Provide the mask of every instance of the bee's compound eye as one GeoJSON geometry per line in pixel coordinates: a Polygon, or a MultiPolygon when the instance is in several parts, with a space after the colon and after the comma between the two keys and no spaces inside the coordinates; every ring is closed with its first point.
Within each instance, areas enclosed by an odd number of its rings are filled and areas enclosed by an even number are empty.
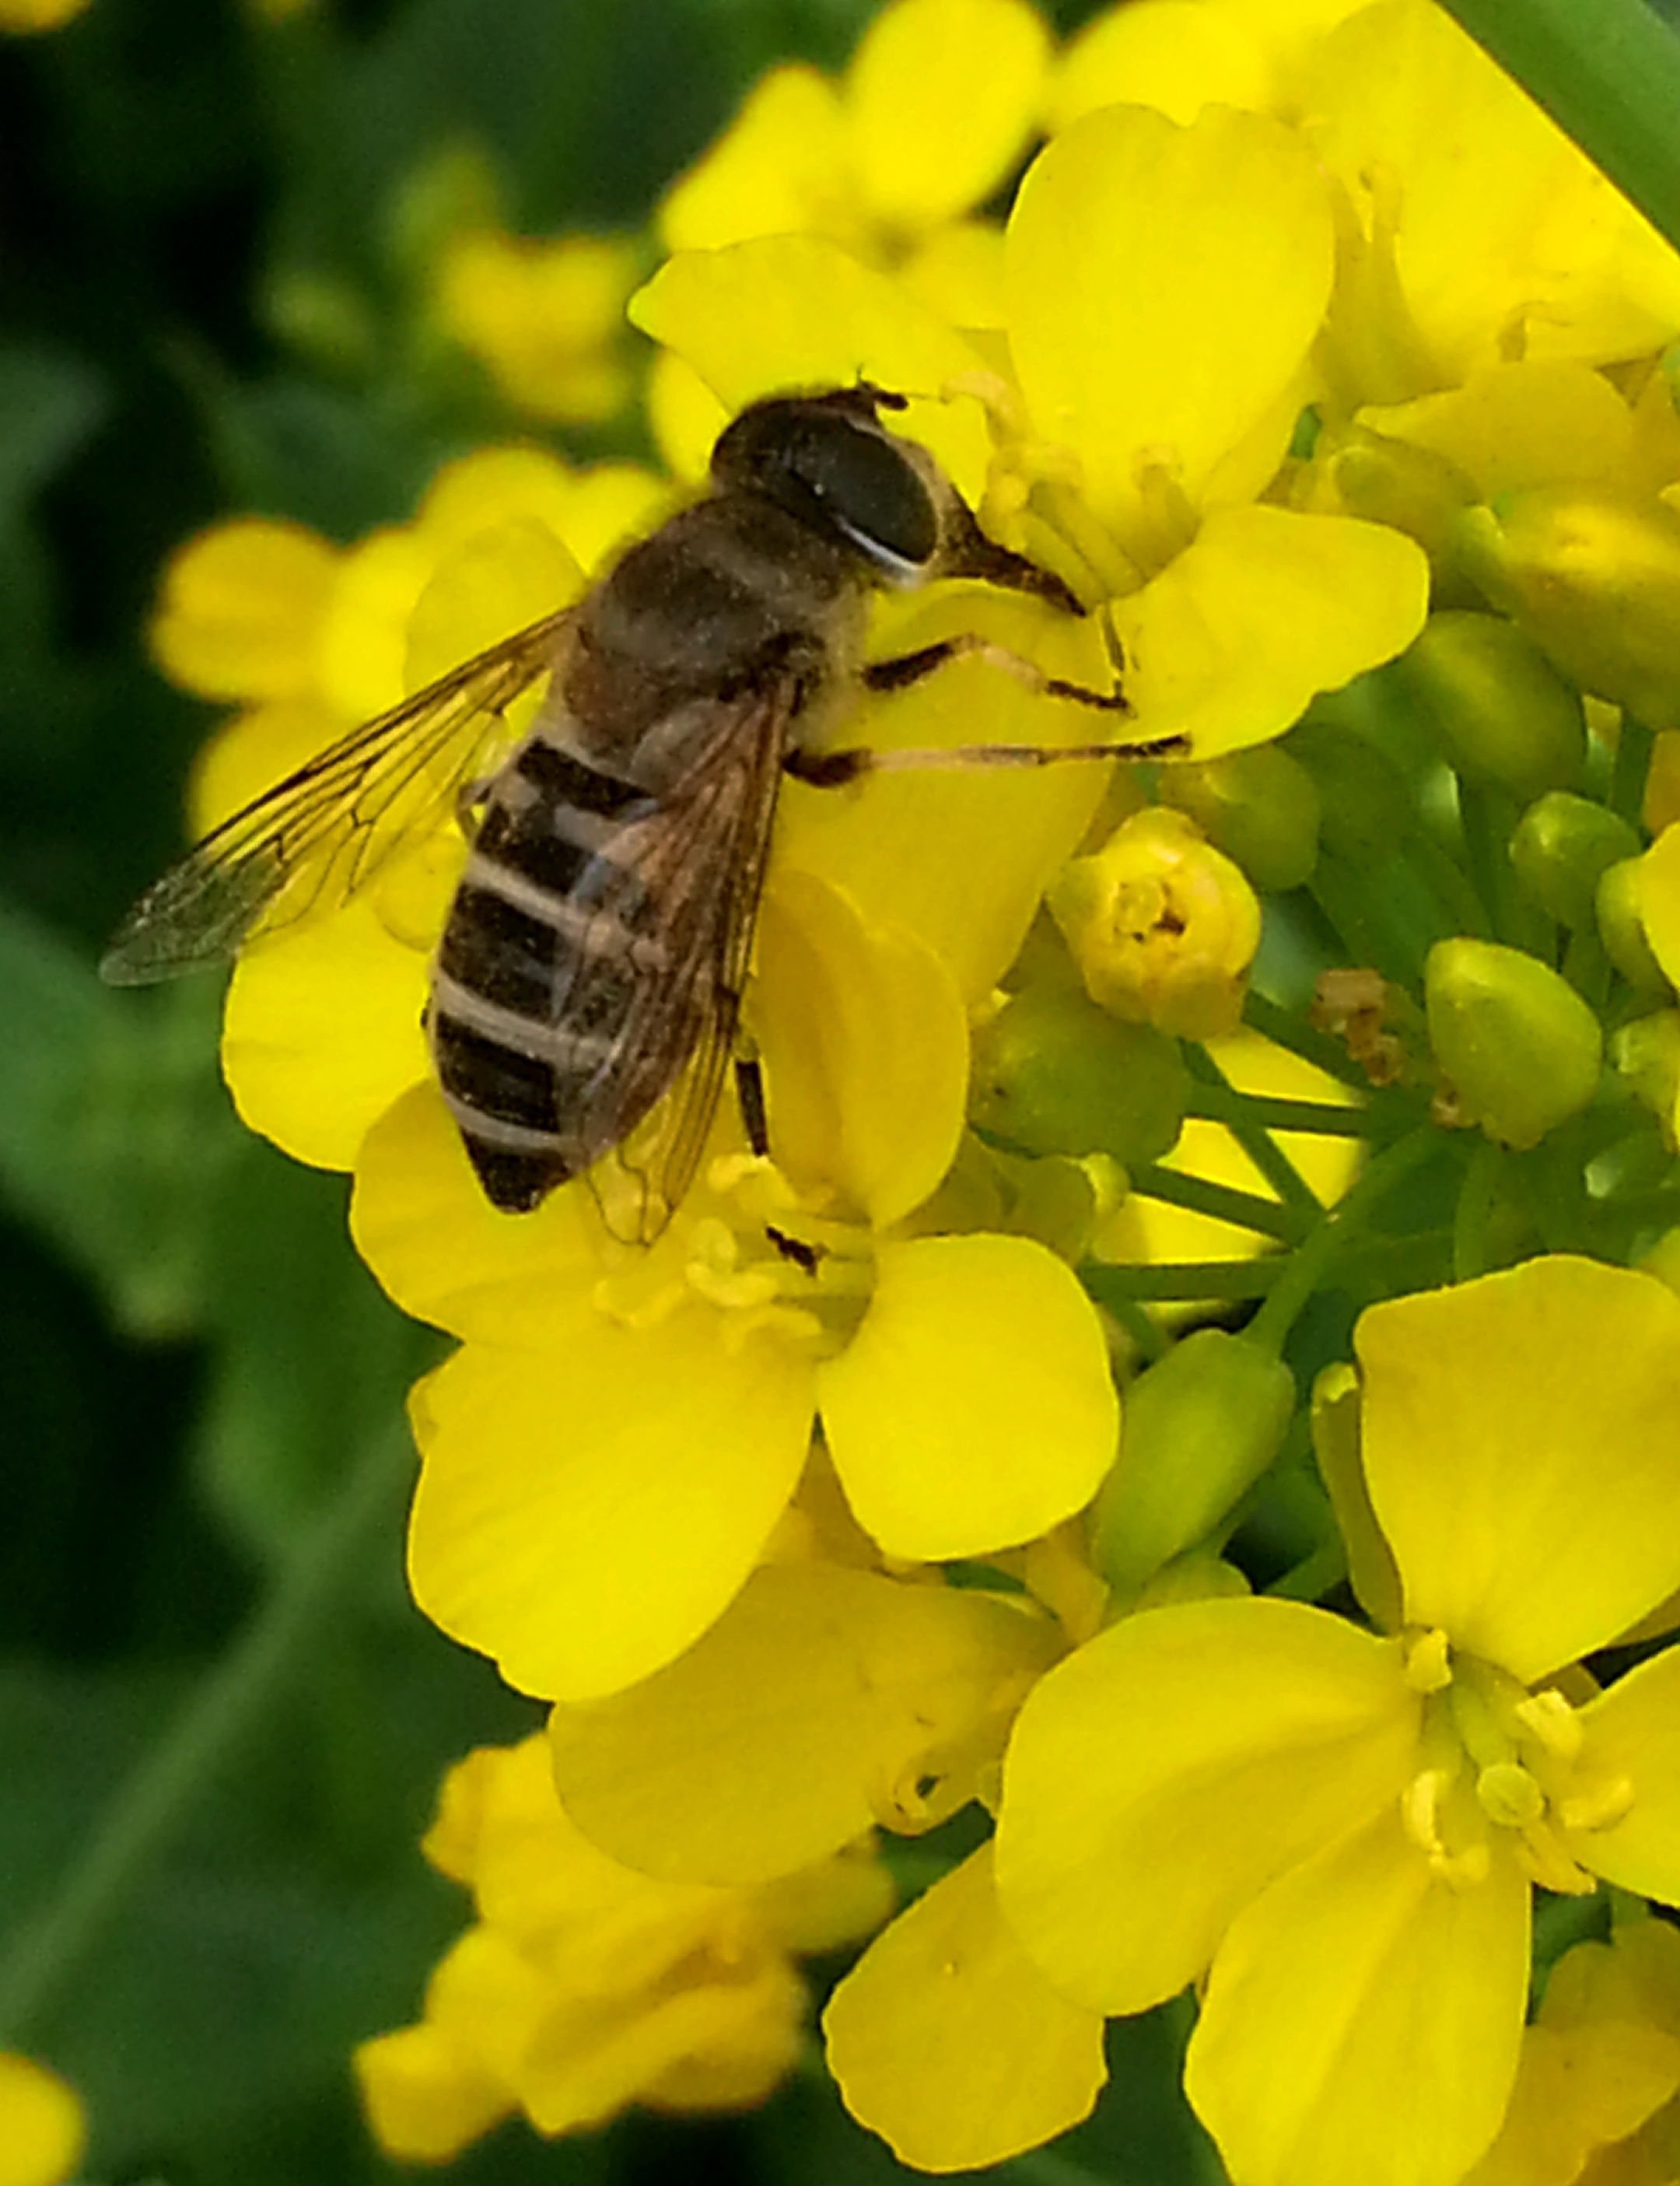
{"type": "Polygon", "coordinates": [[[725,433],[714,455],[714,471],[722,484],[754,486],[816,526],[833,530],[868,557],[888,578],[908,582],[924,575],[939,549],[940,525],[933,496],[911,453],[850,401],[797,398],[764,403],[747,412],[725,433]]]}

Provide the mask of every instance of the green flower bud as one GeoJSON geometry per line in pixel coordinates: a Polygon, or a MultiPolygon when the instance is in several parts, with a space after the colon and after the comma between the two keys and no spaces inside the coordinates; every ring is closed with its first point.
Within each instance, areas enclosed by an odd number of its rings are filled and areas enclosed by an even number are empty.
{"type": "Polygon", "coordinates": [[[1240,1336],[1205,1328],[1189,1334],[1125,1392],[1120,1455],[1094,1506],[1094,1561],[1112,1587],[1129,1592],[1141,1586],[1159,1567],[1207,1537],[1278,1455],[1296,1405],[1295,1380],[1281,1360],[1240,1336]]]}
{"type": "Polygon", "coordinates": [[[1448,457],[1427,447],[1359,427],[1320,464],[1332,506],[1349,515],[1384,524],[1417,540],[1437,570],[1450,565],[1454,522],[1476,500],[1476,488],[1467,475],[1448,457]]]}
{"type": "Polygon", "coordinates": [[[1586,751],[1586,726],[1580,696],[1561,680],[1532,640],[1504,617],[1459,611],[1435,614],[1397,665],[1397,671],[1453,768],[1470,779],[1492,781],[1526,802],[1546,791],[1571,788],[1581,779],[1586,751]]]}
{"type": "Polygon", "coordinates": [[[1078,989],[1034,985],[1013,996],[974,1034],[969,1116],[975,1127],[1031,1154],[1080,1157],[1100,1151],[1126,1165],[1157,1160],[1177,1143],[1190,1083],[1176,1041],[1149,1026],[1119,1022],[1100,1009],[1078,989]]]}
{"type": "Polygon", "coordinates": [[[1425,963],[1425,1005],[1431,1048],[1470,1122],[1478,1123],[1491,1139],[1520,1150],[1535,1146],[1554,1126],[1587,1105],[1597,1088],[1602,1057],[1602,1035],[1598,1020],[1583,1000],[1557,972],[1522,951],[1467,938],[1436,944],[1425,963]]]}
{"type": "Polygon", "coordinates": [[[1599,934],[1612,964],[1638,995],[1652,997],[1666,995],[1672,989],[1651,947],[1644,919],[1642,856],[1634,856],[1609,866],[1601,874],[1597,888],[1595,906],[1599,934]]]}
{"type": "Polygon", "coordinates": [[[1627,821],[1605,807],[1566,792],[1554,791],[1537,799],[1523,815],[1509,845],[1511,864],[1547,915],[1571,932],[1589,926],[1595,917],[1595,900],[1599,877],[1610,865],[1638,854],[1638,835],[1627,821]]]}
{"type": "Polygon", "coordinates": [[[1672,1126],[1680,1097],[1680,1012],[1672,1008],[1657,1011],[1621,1026],[1609,1042],[1611,1067],[1638,1099],[1667,1126],[1672,1126]]]}
{"type": "Polygon", "coordinates": [[[1406,778],[1388,754],[1355,724],[1352,687],[1348,690],[1316,701],[1285,738],[1282,748],[1307,771],[1317,788],[1321,804],[1321,839],[1325,848],[1353,863],[1376,863],[1397,853],[1409,823],[1414,802],[1406,778]]]}
{"type": "Polygon", "coordinates": [[[1316,863],[1321,805],[1318,788],[1306,768],[1274,742],[1203,762],[1163,768],[1159,793],[1162,802],[1190,816],[1217,849],[1234,860],[1257,889],[1278,893],[1299,886],[1309,877],[1316,863]]]}
{"type": "Polygon", "coordinates": [[[1523,491],[1496,507],[1467,510],[1456,529],[1457,543],[1466,566],[1490,601],[1523,626],[1565,675],[1581,689],[1621,704],[1653,728],[1680,727],[1680,515],[1655,498],[1635,502],[1562,485],[1523,491]]]}

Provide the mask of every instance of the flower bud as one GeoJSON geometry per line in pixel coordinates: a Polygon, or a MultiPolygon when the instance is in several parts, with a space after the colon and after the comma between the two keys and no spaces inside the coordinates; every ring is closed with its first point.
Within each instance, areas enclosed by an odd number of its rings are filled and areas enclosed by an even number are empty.
{"type": "Polygon", "coordinates": [[[1460,513],[1477,499],[1475,486],[1467,475],[1446,456],[1427,447],[1360,427],[1318,465],[1325,490],[1316,502],[1364,519],[1382,523],[1414,538],[1425,550],[1435,569],[1450,566],[1453,526],[1460,513]]]}
{"type": "Polygon", "coordinates": [[[1638,1099],[1671,1129],[1676,1118],[1677,1102],[1680,1101],[1680,1011],[1670,1008],[1647,1014],[1619,1027],[1610,1041],[1610,1059],[1613,1068],[1638,1099]]]}
{"type": "Polygon", "coordinates": [[[1526,802],[1547,791],[1571,788],[1580,781],[1586,750],[1586,722],[1580,697],[1553,670],[1534,642],[1504,617],[1457,610],[1435,614],[1396,669],[1450,765],[1469,779],[1492,781],[1526,802]]]}
{"type": "Polygon", "coordinates": [[[1030,1154],[1081,1157],[1100,1151],[1126,1164],[1157,1160],[1176,1144],[1190,1084],[1176,1043],[1147,1025],[1118,1023],[1077,989],[1035,984],[1012,996],[973,1035],[969,1114],[974,1127],[1030,1154]]]}
{"type": "Polygon", "coordinates": [[[1646,931],[1644,893],[1645,857],[1642,855],[1621,860],[1606,867],[1599,877],[1594,902],[1599,935],[1611,962],[1638,994],[1653,998],[1666,995],[1671,988],[1646,931]]]}
{"type": "Polygon", "coordinates": [[[1203,1328],[1187,1336],[1126,1389],[1119,1456],[1094,1506],[1094,1560],[1112,1587],[1130,1591],[1140,1586],[1162,1566],[1207,1537],[1277,1456],[1295,1409],[1296,1388],[1291,1371],[1276,1357],[1244,1337],[1203,1328]]]}
{"type": "Polygon", "coordinates": [[[1476,939],[1456,939],[1435,944],[1425,963],[1425,1003],[1431,1042],[1436,1058],[1462,1104],[1466,1120],[1480,1124],[1490,1138],[1518,1150],[1533,1146],[1556,1124],[1585,1107],[1596,1090],[1603,1054],[1599,1020],[1560,974],[1524,952],[1476,939]]]}
{"type": "Polygon", "coordinates": [[[1364,718],[1376,704],[1376,691],[1386,683],[1380,674],[1362,677],[1345,690],[1316,699],[1280,747],[1306,769],[1319,791],[1321,810],[1321,840],[1324,848],[1354,863],[1376,863],[1398,851],[1414,810],[1411,792],[1399,768],[1365,730],[1364,718]]]}
{"type": "Polygon", "coordinates": [[[1680,726],[1680,515],[1657,499],[1637,502],[1565,486],[1548,486],[1519,493],[1500,505],[1467,510],[1457,528],[1457,541],[1465,564],[1491,603],[1512,616],[1535,640],[1555,666],[1579,688],[1621,704],[1655,729],[1680,726]]]}
{"type": "Polygon", "coordinates": [[[1261,929],[1258,902],[1240,869],[1208,844],[1182,814],[1153,806],[1125,820],[1097,855],[1070,860],[1047,891],[1046,901],[1074,956],[1090,998],[1125,1021],[1146,1023],[1180,1037],[1207,1039],[1235,1029],[1261,929]]]}
{"type": "Polygon", "coordinates": [[[1202,763],[1163,768],[1159,792],[1162,803],[1190,817],[1218,849],[1235,861],[1257,888],[1281,893],[1305,883],[1317,862],[1320,802],[1318,788],[1306,769],[1275,743],[1256,746],[1202,763]]]}
{"type": "Polygon", "coordinates": [[[1554,791],[1538,799],[1526,810],[1510,841],[1509,854],[1513,866],[1546,914],[1572,933],[1592,924],[1599,878],[1610,865],[1638,854],[1638,837],[1628,822],[1604,806],[1566,792],[1554,791]]]}

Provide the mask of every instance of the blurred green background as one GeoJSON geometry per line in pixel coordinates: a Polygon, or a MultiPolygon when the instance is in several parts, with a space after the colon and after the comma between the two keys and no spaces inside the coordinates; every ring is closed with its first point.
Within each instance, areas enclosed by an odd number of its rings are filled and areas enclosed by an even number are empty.
{"type": "MultiPolygon", "coordinates": [[[[92,968],[115,918],[180,846],[182,784],[215,712],[168,689],[147,663],[143,631],[161,562],[175,543],[223,513],[290,514],[341,540],[406,513],[440,460],[513,429],[477,378],[417,367],[403,286],[424,178],[463,151],[494,177],[514,230],[641,229],[662,188],[721,129],[752,77],[777,58],[843,64],[869,0],[327,0],[277,23],[247,0],[99,0],[50,36],[0,38],[0,1314],[6,1388],[0,1556],[0,2042],[48,2058],[81,2089],[92,2116],[90,2177],[217,2184],[391,2178],[356,2116],[345,2059],[356,2039],[415,2016],[426,1973],[466,1909],[416,1853],[441,1768],[474,1743],[518,1735],[534,1712],[423,1623],[402,1591],[400,1511],[412,1464],[400,1403],[431,1342],[385,1306],[344,1240],[344,1180],[297,1169],[236,1125],[216,1066],[218,980],[138,995],[103,991],[92,968]]],[[[809,2075],[753,2120],[691,2127],[640,2117],[557,2148],[510,2126],[462,2160],[451,2178],[637,2181],[686,2173],[860,2182],[902,2173],[809,2075]]],[[[1112,2178],[1183,2177],[1191,2146],[1176,2104],[1123,2092],[1086,2134],[1079,2166],[1112,2178]]],[[[1151,2021],[1130,2034],[1129,2087],[1169,2084],[1167,2029],[1151,2021]]],[[[554,444],[574,457],[640,449],[635,423],[554,444]]],[[[1043,2181],[1070,2176],[1061,2150],[1010,2168],[1043,2181]]]]}

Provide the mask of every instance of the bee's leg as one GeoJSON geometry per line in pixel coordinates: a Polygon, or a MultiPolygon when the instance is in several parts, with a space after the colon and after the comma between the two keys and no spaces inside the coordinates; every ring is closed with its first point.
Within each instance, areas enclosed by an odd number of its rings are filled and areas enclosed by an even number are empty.
{"type": "Polygon", "coordinates": [[[1037,695],[1060,698],[1103,711],[1128,715],[1132,709],[1119,684],[1107,692],[1048,675],[1034,663],[977,632],[965,632],[906,653],[866,664],[861,672],[864,687],[871,692],[886,693],[904,690],[949,663],[962,658],[979,658],[995,670],[1010,675],[1037,695]]]}
{"type": "MultiPolygon", "coordinates": [[[[744,1132],[752,1152],[761,1157],[768,1157],[770,1146],[762,1072],[756,1053],[739,1053],[734,1060],[737,1101],[744,1132]]],[[[808,1275],[815,1275],[821,1256],[820,1249],[767,1224],[764,1234],[779,1253],[808,1275]]]]}
{"type": "MultiPolygon", "coordinates": [[[[1189,742],[1179,735],[1130,740],[1118,739],[1072,746],[981,744],[938,748],[884,749],[860,747],[827,752],[789,751],[783,762],[787,772],[815,787],[839,787],[871,771],[1003,766],[1035,767],[1074,760],[1188,757],[1189,742]]],[[[1047,675],[1033,663],[977,633],[963,633],[902,655],[867,664],[861,674],[865,687],[874,693],[903,691],[955,659],[973,656],[1020,681],[1037,695],[1074,703],[1111,714],[1128,715],[1131,709],[1121,688],[1103,692],[1047,675]]]]}
{"type": "Polygon", "coordinates": [[[742,1053],[734,1058],[737,1102],[743,1130],[752,1153],[761,1157],[769,1156],[770,1146],[762,1071],[757,1055],[742,1053]]]}

